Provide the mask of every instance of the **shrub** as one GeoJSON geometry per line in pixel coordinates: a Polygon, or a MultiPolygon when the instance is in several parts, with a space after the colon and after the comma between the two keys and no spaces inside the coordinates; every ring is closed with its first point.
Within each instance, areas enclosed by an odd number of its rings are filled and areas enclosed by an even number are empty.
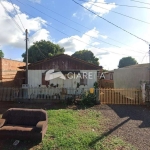
{"type": "Polygon", "coordinates": [[[83,94],[82,101],[82,105],[87,106],[92,106],[96,104],[96,95],[93,93],[88,92],[87,94],[83,94]]]}

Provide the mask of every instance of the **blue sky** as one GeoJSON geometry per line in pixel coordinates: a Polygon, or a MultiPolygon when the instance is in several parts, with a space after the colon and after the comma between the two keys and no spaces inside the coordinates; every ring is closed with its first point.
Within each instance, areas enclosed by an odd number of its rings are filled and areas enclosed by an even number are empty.
{"type": "MultiPolygon", "coordinates": [[[[18,60],[22,60],[21,54],[25,51],[25,35],[23,35],[24,28],[29,29],[29,46],[33,44],[33,42],[38,41],[43,39],[48,40],[57,44],[65,48],[66,52],[65,53],[70,55],[79,50],[86,49],[91,50],[100,61],[100,65],[109,70],[117,68],[119,61],[122,57],[132,56],[140,63],[148,63],[148,44],[121,30],[112,25],[100,18],[91,13],[78,5],[71,0],[59,1],[61,0],[10,0],[1,0],[2,5],[0,5],[0,26],[1,24],[0,33],[0,49],[2,49],[5,55],[5,58],[9,58],[18,60]],[[14,9],[15,7],[20,17],[24,27],[23,28],[17,15],[14,9]],[[21,31],[19,28],[13,21],[14,18],[21,28],[21,31]],[[7,14],[12,14],[13,19],[7,14]],[[4,10],[3,5],[8,11],[4,10]],[[109,43],[110,44],[103,43],[102,41],[109,43]],[[14,7],[12,6],[11,1],[14,5],[14,7]],[[35,10],[38,9],[39,11],[35,10]]],[[[123,7],[115,5],[116,4],[129,5],[141,7],[150,7],[150,5],[146,5],[129,0],[125,0],[121,1],[117,0],[82,0],[84,1],[75,0],[80,4],[93,11],[111,22],[149,42],[150,40],[150,24],[143,23],[120,15],[114,13],[111,11],[115,11],[134,18],[145,21],[150,23],[150,9],[143,8],[123,7]],[[112,4],[101,4],[106,2],[112,4]],[[101,7],[106,9],[99,8],[101,7]]],[[[146,2],[150,2],[147,0],[143,1],[146,2]]]]}

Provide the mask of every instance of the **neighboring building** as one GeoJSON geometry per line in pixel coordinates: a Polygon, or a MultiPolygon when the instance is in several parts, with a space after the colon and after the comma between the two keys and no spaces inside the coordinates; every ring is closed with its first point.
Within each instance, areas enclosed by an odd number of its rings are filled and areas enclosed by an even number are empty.
{"type": "Polygon", "coordinates": [[[24,82],[25,78],[24,77],[24,73],[23,69],[21,69],[17,68],[25,65],[25,63],[20,61],[3,58],[0,58],[0,86],[5,87],[12,87],[21,86],[24,82]]]}
{"type": "MultiPolygon", "coordinates": [[[[93,87],[94,82],[98,81],[97,80],[97,74],[102,71],[102,66],[98,66],[87,62],[77,58],[65,54],[61,54],[56,56],[55,56],[33,63],[28,66],[29,71],[28,72],[28,82],[30,87],[36,87],[43,86],[41,87],[48,86],[56,86],[62,88],[62,87],[67,88],[76,88],[78,82],[81,86],[79,87],[83,87],[88,88],[93,87]],[[55,73],[59,71],[64,75],[66,79],[59,78],[53,79],[47,82],[45,80],[45,76],[47,71],[53,69],[54,69],[55,73]],[[83,79],[77,78],[76,80],[76,78],[79,73],[82,77],[83,72],[84,74],[85,72],[88,74],[88,78],[86,80],[85,78],[83,79]],[[73,73],[75,78],[71,79],[68,78],[68,73],[71,72],[73,73]]],[[[23,69],[24,68],[25,70],[25,67],[19,67],[23,69]]]]}
{"type": "Polygon", "coordinates": [[[104,72],[105,80],[113,80],[113,78],[114,70],[110,71],[104,72]]]}
{"type": "Polygon", "coordinates": [[[102,88],[114,88],[114,84],[113,80],[114,70],[110,71],[104,72],[103,73],[105,77],[105,79],[99,80],[99,87],[102,88]]]}
{"type": "Polygon", "coordinates": [[[149,64],[136,64],[138,65],[134,65],[122,68],[116,69],[114,71],[114,88],[135,88],[140,89],[140,82],[143,81],[149,81],[149,64]]]}

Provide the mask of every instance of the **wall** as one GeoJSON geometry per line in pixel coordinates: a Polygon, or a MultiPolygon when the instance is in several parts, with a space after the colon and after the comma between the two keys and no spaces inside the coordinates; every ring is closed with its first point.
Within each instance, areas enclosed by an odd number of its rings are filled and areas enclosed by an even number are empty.
{"type": "Polygon", "coordinates": [[[113,76],[114,72],[108,72],[106,73],[104,72],[105,79],[108,80],[113,80],[113,76]]]}
{"type": "Polygon", "coordinates": [[[22,73],[18,72],[22,70],[17,67],[24,66],[25,64],[25,63],[20,61],[12,60],[3,58],[1,59],[0,60],[0,64],[1,62],[0,69],[0,77],[1,75],[0,79],[1,77],[2,86],[7,87],[17,86],[21,84],[22,84],[23,79],[24,77],[24,73],[22,73]]]}
{"type": "Polygon", "coordinates": [[[102,70],[102,66],[97,66],[86,62],[80,59],[75,58],[68,55],[63,54],[59,54],[61,55],[54,56],[48,59],[42,60],[38,62],[34,63],[30,65],[29,66],[29,70],[47,70],[51,69],[60,70],[68,70],[66,71],[71,70],[98,70],[96,69],[102,70]]]}
{"type": "Polygon", "coordinates": [[[146,64],[140,67],[136,67],[122,68],[114,70],[114,88],[135,88],[140,89],[140,81],[148,81],[149,79],[149,77],[148,64],[146,64]]]}
{"type": "MultiPolygon", "coordinates": [[[[31,86],[33,87],[37,87],[42,84],[42,73],[43,73],[47,70],[29,70],[28,75],[29,84],[30,88],[31,86]]],[[[68,79],[64,80],[59,78],[55,79],[54,79],[50,81],[50,85],[51,84],[53,83],[54,85],[59,84],[59,87],[62,88],[62,87],[69,88],[76,88],[77,84],[78,81],[80,84],[80,78],[74,79],[68,79]]],[[[96,77],[93,77],[91,76],[92,79],[88,79],[87,82],[87,86],[86,84],[85,88],[89,88],[93,87],[94,82],[98,81],[97,80],[97,71],[95,70],[82,70],[79,72],[84,73],[82,72],[87,72],[88,75],[90,71],[91,72],[96,75],[94,76],[96,77]]],[[[80,88],[82,88],[85,86],[80,86],[80,88]]]]}
{"type": "Polygon", "coordinates": [[[99,88],[114,88],[114,81],[112,80],[101,79],[103,80],[99,80],[99,88]]]}

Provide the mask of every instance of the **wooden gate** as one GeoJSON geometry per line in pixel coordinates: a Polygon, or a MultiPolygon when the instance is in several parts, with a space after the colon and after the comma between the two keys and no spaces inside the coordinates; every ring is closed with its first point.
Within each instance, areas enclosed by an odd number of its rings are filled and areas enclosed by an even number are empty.
{"type": "Polygon", "coordinates": [[[100,99],[101,104],[129,104],[138,105],[142,104],[142,94],[141,90],[135,89],[100,89],[99,99],[100,99]]]}

